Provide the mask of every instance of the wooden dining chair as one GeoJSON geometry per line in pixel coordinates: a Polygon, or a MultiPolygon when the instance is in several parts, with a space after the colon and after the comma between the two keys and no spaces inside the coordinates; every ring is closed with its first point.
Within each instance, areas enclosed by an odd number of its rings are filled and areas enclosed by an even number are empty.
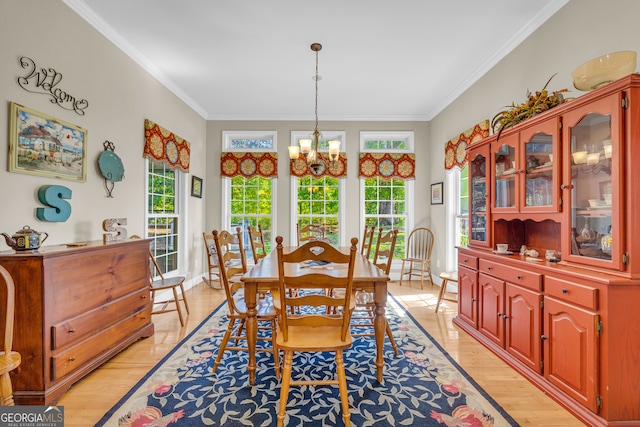
{"type": "Polygon", "coordinates": [[[338,385],[342,407],[342,416],[345,426],[350,426],[350,416],[343,351],[351,347],[350,318],[353,307],[352,302],[353,275],[358,239],[352,237],[350,250],[347,255],[322,240],[301,246],[289,253],[284,253],[282,242],[283,238],[279,235],[276,239],[277,245],[278,275],[278,289],[271,292],[279,315],[277,346],[284,351],[284,360],[277,425],[283,427],[286,414],[286,408],[290,386],[307,385],[338,385]],[[291,380],[293,358],[294,352],[335,352],[337,379],[291,380]],[[330,262],[332,267],[300,269],[301,263],[320,260],[330,262]],[[321,291],[326,288],[341,289],[340,296],[330,296],[321,291]],[[289,287],[302,290],[296,297],[290,297],[289,287]],[[328,307],[341,307],[333,313],[328,313],[328,307]]]}
{"type": "Polygon", "coordinates": [[[204,280],[211,288],[216,289],[222,289],[221,281],[219,277],[219,269],[217,253],[215,251],[215,247],[213,239],[213,235],[203,232],[203,239],[206,251],[207,257],[208,268],[207,273],[209,278],[204,280]],[[218,284],[217,286],[213,286],[216,281],[218,284]],[[214,283],[214,275],[216,279],[214,283]]]}
{"type": "Polygon", "coordinates": [[[297,234],[297,241],[299,246],[309,241],[313,241],[324,240],[326,237],[326,231],[325,227],[318,225],[313,224],[309,224],[301,228],[299,224],[300,223],[296,224],[297,234]]]}
{"type": "Polygon", "coordinates": [[[261,225],[258,225],[257,229],[250,225],[246,228],[248,229],[248,234],[252,252],[254,261],[254,264],[257,264],[260,259],[265,258],[267,254],[265,245],[264,241],[264,237],[261,225]]]}
{"type": "Polygon", "coordinates": [[[14,406],[13,391],[10,373],[21,365],[21,353],[12,350],[14,329],[15,297],[15,284],[10,274],[4,267],[0,266],[0,293],[4,293],[6,302],[5,306],[4,331],[4,341],[2,349],[0,352],[0,406],[14,406]]]}
{"type": "MultiPolygon", "coordinates": [[[[226,230],[224,230],[218,233],[219,239],[219,247],[221,251],[219,259],[225,261],[219,265],[223,266],[228,280],[231,282],[239,281],[240,277],[247,272],[246,254],[243,242],[242,229],[236,226],[236,233],[234,234],[226,230]]],[[[221,277],[221,286],[223,286],[221,277]]]]}
{"type": "MultiPolygon", "coordinates": [[[[184,326],[184,318],[180,304],[182,300],[187,314],[189,314],[189,308],[184,289],[183,283],[186,278],[185,276],[174,276],[165,278],[160,267],[151,250],[149,249],[148,253],[150,261],[150,276],[149,274],[152,310],[151,314],[159,314],[176,311],[178,314],[181,326],[184,326]],[[173,293],[173,298],[160,300],[156,300],[156,293],[169,290],[173,293]]],[[[130,239],[140,239],[140,235],[131,235],[130,239]]]]}
{"type": "Polygon", "coordinates": [[[369,227],[365,225],[364,233],[361,244],[361,254],[365,256],[368,260],[370,257],[375,231],[375,226],[369,227]]]}
{"type": "MultiPolygon", "coordinates": [[[[226,269],[221,269],[220,273],[229,311],[227,315],[229,321],[215,360],[212,373],[216,373],[225,351],[248,351],[248,346],[238,346],[241,341],[245,343],[247,339],[245,326],[248,315],[243,291],[244,283],[239,281],[230,284],[226,269]],[[235,343],[232,347],[228,345],[231,340],[235,343]]],[[[259,330],[270,329],[266,337],[259,333],[257,338],[258,342],[271,341],[271,347],[259,346],[255,350],[273,353],[276,378],[280,379],[280,368],[279,353],[276,341],[277,333],[276,320],[277,316],[271,295],[267,294],[258,299],[256,308],[258,325],[259,330]],[[266,322],[270,323],[268,327],[262,326],[266,322]]],[[[233,236],[227,231],[220,232],[213,230],[214,243],[219,260],[220,265],[224,265],[226,261],[222,249],[224,244],[229,243],[233,236]]]]}
{"type": "MultiPolygon", "coordinates": [[[[373,264],[388,275],[391,269],[398,231],[397,229],[391,230],[385,234],[383,228],[379,228],[375,251],[374,252],[373,264]]],[[[368,329],[374,327],[375,311],[375,306],[373,293],[362,290],[356,290],[356,304],[354,312],[352,316],[352,324],[357,330],[368,329]]],[[[385,331],[396,356],[400,353],[399,352],[389,324],[385,317],[385,331]]],[[[368,332],[353,333],[353,336],[375,336],[375,333],[366,331],[368,332]]]]}
{"type": "Polygon", "coordinates": [[[434,243],[434,237],[432,231],[427,228],[415,228],[409,235],[407,242],[406,255],[402,260],[399,285],[401,286],[404,275],[408,275],[410,281],[412,276],[420,276],[421,280],[421,289],[423,289],[425,269],[432,285],[434,284],[431,269],[430,260],[434,243]],[[419,271],[414,272],[414,264],[421,266],[419,271]],[[409,271],[405,273],[405,263],[409,263],[409,271]]]}

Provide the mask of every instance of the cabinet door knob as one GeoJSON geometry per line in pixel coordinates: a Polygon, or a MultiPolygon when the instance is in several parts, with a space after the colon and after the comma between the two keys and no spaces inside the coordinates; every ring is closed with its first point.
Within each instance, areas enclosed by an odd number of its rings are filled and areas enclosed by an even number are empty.
{"type": "Polygon", "coordinates": [[[573,187],[570,185],[562,184],[560,187],[562,190],[570,189],[573,187]]]}
{"type": "Polygon", "coordinates": [[[70,357],[69,360],[70,361],[72,362],[76,360],[76,358],[74,357],[70,357]]]}
{"type": "Polygon", "coordinates": [[[508,317],[506,314],[504,315],[503,316],[504,319],[508,319],[508,317]]]}
{"type": "Polygon", "coordinates": [[[498,312],[497,315],[499,317],[503,316],[502,315],[502,313],[498,312]]]}
{"type": "Polygon", "coordinates": [[[486,270],[492,270],[492,267],[490,266],[486,268],[488,269],[486,270]]]}
{"type": "Polygon", "coordinates": [[[545,335],[541,335],[541,338],[543,341],[548,339],[545,335]]]}
{"type": "Polygon", "coordinates": [[[561,290],[563,294],[567,294],[568,292],[569,291],[565,288],[562,288],[561,290]]]}
{"type": "Polygon", "coordinates": [[[469,261],[466,259],[464,259],[463,262],[466,263],[469,261]]]}
{"type": "Polygon", "coordinates": [[[68,333],[74,333],[77,331],[73,328],[72,328],[68,330],[68,333]]]}
{"type": "Polygon", "coordinates": [[[519,281],[522,277],[520,275],[517,275],[516,277],[519,281]]]}
{"type": "Polygon", "coordinates": [[[473,298],[472,297],[471,302],[475,302],[476,300],[477,299],[473,298]]]}

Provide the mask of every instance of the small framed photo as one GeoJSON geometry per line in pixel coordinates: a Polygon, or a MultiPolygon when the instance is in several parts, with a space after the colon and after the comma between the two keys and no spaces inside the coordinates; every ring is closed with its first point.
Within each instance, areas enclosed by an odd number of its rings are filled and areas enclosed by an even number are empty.
{"type": "Polygon", "coordinates": [[[443,182],[439,182],[431,185],[431,204],[434,205],[439,204],[443,204],[443,182]]]}
{"type": "Polygon", "coordinates": [[[15,103],[10,102],[9,137],[9,155],[8,168],[9,172],[20,173],[82,182],[86,182],[86,170],[87,130],[78,126],[66,122],[15,103]]]}
{"type": "Polygon", "coordinates": [[[191,196],[195,197],[202,198],[202,189],[203,181],[200,177],[192,176],[191,191],[191,196]]]}

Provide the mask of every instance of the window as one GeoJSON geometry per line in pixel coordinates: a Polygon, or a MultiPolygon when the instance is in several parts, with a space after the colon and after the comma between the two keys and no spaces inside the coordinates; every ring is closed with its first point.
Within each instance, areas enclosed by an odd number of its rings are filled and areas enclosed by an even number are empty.
{"type": "MultiPolygon", "coordinates": [[[[275,179],[270,179],[259,176],[248,178],[240,175],[232,178],[223,177],[223,184],[222,223],[224,229],[234,232],[237,227],[241,227],[243,231],[245,249],[250,252],[247,227],[250,225],[257,228],[259,224],[263,230],[266,252],[270,251],[274,234],[273,221],[276,203],[275,190],[276,186],[275,179]]],[[[230,152],[276,152],[276,131],[224,131],[223,136],[223,151],[230,152]]],[[[248,261],[254,259],[249,255],[248,261]]]]}
{"type": "Polygon", "coordinates": [[[456,246],[466,246],[469,241],[468,205],[469,201],[468,182],[468,167],[466,164],[462,169],[454,167],[448,171],[446,176],[447,186],[447,216],[446,225],[447,229],[446,254],[446,267],[448,271],[457,271],[457,255],[456,246]]]}
{"type": "MultiPolygon", "coordinates": [[[[342,209],[345,191],[345,180],[329,176],[307,176],[300,178],[292,176],[292,204],[294,211],[292,216],[294,219],[291,231],[292,243],[297,242],[296,229],[297,223],[301,228],[309,224],[323,225],[327,231],[326,235],[334,245],[345,244],[342,240],[344,219],[342,209]]],[[[337,140],[341,142],[341,152],[345,152],[345,133],[337,131],[326,131],[322,133],[318,144],[320,152],[328,152],[328,141],[337,140]]],[[[311,132],[296,132],[291,132],[291,145],[296,145],[300,139],[310,138],[311,132]]]]}
{"type": "MultiPolygon", "coordinates": [[[[413,201],[414,186],[412,180],[407,181],[396,178],[388,179],[378,176],[369,178],[361,179],[361,200],[362,212],[361,227],[374,225],[376,229],[383,228],[384,232],[394,229],[398,229],[398,235],[394,252],[394,259],[400,259],[404,257],[405,251],[405,242],[407,230],[412,230],[412,218],[410,214],[413,210],[413,201]]],[[[360,152],[409,154],[413,152],[414,132],[360,132],[360,152]]]]}
{"type": "Polygon", "coordinates": [[[179,189],[178,182],[180,173],[170,169],[163,163],[157,163],[147,160],[148,167],[147,171],[147,198],[148,202],[147,211],[147,236],[151,239],[150,248],[163,274],[179,270],[179,244],[181,228],[179,224],[179,189]]]}

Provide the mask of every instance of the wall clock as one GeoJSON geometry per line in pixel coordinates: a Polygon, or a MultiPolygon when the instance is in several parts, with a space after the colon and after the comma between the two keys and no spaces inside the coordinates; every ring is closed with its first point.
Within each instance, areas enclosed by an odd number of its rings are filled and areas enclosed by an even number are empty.
{"type": "Polygon", "coordinates": [[[105,150],[99,155],[98,161],[98,165],[100,172],[104,178],[105,182],[105,187],[107,191],[107,197],[112,197],[112,193],[115,183],[124,179],[124,168],[123,163],[119,156],[115,152],[115,144],[109,141],[105,141],[103,145],[105,150]]]}

